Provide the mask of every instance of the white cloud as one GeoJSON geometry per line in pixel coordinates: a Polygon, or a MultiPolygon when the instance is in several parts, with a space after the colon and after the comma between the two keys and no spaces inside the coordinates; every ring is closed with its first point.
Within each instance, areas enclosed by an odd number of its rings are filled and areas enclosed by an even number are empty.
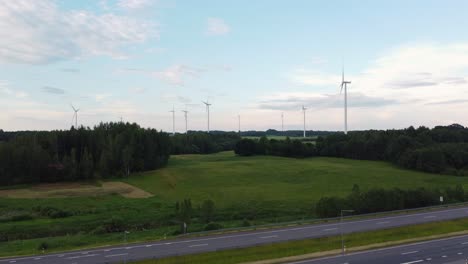
{"type": "Polygon", "coordinates": [[[316,71],[312,71],[304,69],[297,69],[289,74],[289,78],[293,83],[303,85],[327,86],[334,86],[338,87],[341,80],[341,75],[336,75],[324,74],[320,72],[316,71]]]}
{"type": "Polygon", "coordinates": [[[224,35],[230,32],[230,28],[225,22],[225,21],[219,18],[209,18],[207,21],[207,26],[206,33],[209,35],[224,35]]]}
{"type": "Polygon", "coordinates": [[[19,90],[15,90],[9,87],[9,83],[6,81],[4,81],[0,80],[0,94],[2,94],[6,97],[10,97],[12,96],[18,98],[24,98],[29,96],[29,94],[27,92],[19,90]]]}
{"type": "Polygon", "coordinates": [[[128,90],[130,93],[137,94],[141,94],[146,92],[147,90],[146,88],[138,87],[133,87],[128,90]]]}
{"type": "MultiPolygon", "coordinates": [[[[378,57],[365,68],[358,73],[346,74],[346,79],[352,82],[348,87],[350,126],[355,129],[404,127],[411,125],[417,126],[422,125],[431,126],[456,122],[467,125],[461,113],[468,112],[468,43],[448,44],[444,45],[428,43],[401,46],[391,50],[378,57]],[[372,106],[372,110],[367,109],[372,106]]],[[[312,69],[317,67],[313,66],[311,71],[304,67],[298,68],[290,72],[287,76],[292,84],[321,88],[319,89],[330,94],[315,92],[298,93],[293,91],[278,92],[268,97],[258,98],[255,109],[272,110],[297,111],[302,104],[307,105],[320,111],[321,115],[325,114],[327,121],[316,120],[317,125],[326,124],[339,128],[342,122],[341,108],[343,104],[343,97],[339,95],[340,73],[341,67],[337,67],[337,74],[326,73],[312,69]]]]}
{"type": "Polygon", "coordinates": [[[125,9],[129,9],[133,10],[145,8],[153,4],[153,1],[149,0],[121,0],[116,4],[120,7],[125,9]]]}
{"type": "Polygon", "coordinates": [[[161,80],[170,84],[179,86],[183,86],[185,79],[190,78],[194,78],[199,77],[200,73],[205,70],[192,67],[186,65],[182,65],[173,65],[165,69],[160,71],[156,71],[152,72],[152,76],[153,76],[161,80]]]}
{"type": "Polygon", "coordinates": [[[66,11],[62,10],[51,0],[17,0],[13,1],[4,1],[0,7],[0,37],[3,41],[0,45],[0,62],[37,64],[48,63],[59,60],[86,57],[84,56],[103,55],[117,58],[125,56],[121,53],[121,48],[131,44],[140,43],[157,34],[153,25],[131,17],[117,15],[110,13],[96,14],[89,11],[79,10],[66,11]]]}

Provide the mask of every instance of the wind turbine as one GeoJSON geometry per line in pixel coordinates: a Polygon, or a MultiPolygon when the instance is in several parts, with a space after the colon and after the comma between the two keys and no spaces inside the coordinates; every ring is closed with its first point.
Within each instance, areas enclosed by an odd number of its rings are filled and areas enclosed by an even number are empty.
{"type": "Polygon", "coordinates": [[[238,131],[240,136],[241,131],[240,124],[241,120],[240,122],[240,115],[238,115],[238,131]]]}
{"type": "Polygon", "coordinates": [[[172,121],[173,125],[173,135],[175,135],[175,114],[174,105],[173,108],[171,111],[168,112],[172,112],[172,118],[173,120],[172,119],[173,123],[172,121]]]}
{"type": "Polygon", "coordinates": [[[201,101],[206,105],[207,115],[207,133],[211,132],[210,131],[210,111],[209,111],[211,104],[208,102],[208,98],[206,102],[205,101],[201,101]]]}
{"type": "Polygon", "coordinates": [[[347,85],[352,83],[350,82],[352,81],[345,81],[344,74],[344,65],[342,68],[342,81],[340,87],[341,87],[340,91],[340,95],[342,92],[344,87],[344,132],[346,135],[348,131],[347,124],[347,85]]]}
{"type": "Polygon", "coordinates": [[[77,128],[77,114],[80,109],[76,109],[72,104],[70,104],[74,112],[74,114],[72,118],[72,127],[73,125],[73,120],[75,120],[75,128],[77,128]]]}
{"type": "Polygon", "coordinates": [[[306,135],[306,112],[307,108],[302,105],[303,117],[303,136],[305,139],[306,135]]]}
{"type": "Polygon", "coordinates": [[[187,119],[188,121],[188,115],[187,117],[188,111],[186,110],[182,110],[183,113],[184,111],[185,125],[185,130],[187,135],[188,133],[188,123],[187,119]]]}
{"type": "Polygon", "coordinates": [[[282,111],[281,116],[281,124],[282,132],[284,135],[284,115],[282,111]]]}

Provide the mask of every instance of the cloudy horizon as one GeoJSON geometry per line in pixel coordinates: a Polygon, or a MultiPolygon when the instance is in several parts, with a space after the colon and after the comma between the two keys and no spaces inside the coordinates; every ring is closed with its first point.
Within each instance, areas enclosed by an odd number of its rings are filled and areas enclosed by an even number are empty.
{"type": "Polygon", "coordinates": [[[461,33],[468,21],[464,13],[468,6],[468,2],[412,1],[353,3],[349,1],[249,1],[221,2],[215,1],[186,2],[175,0],[103,0],[99,1],[27,0],[10,1],[3,0],[0,10],[0,128],[7,131],[69,129],[73,114],[70,103],[79,108],[78,123],[91,127],[101,122],[122,120],[166,131],[172,131],[172,107],[176,109],[176,131],[185,131],[182,110],[188,109],[189,130],[204,130],[206,126],[206,112],[202,100],[212,102],[210,126],[212,130],[237,130],[237,115],[241,116],[241,130],[281,129],[281,112],[285,117],[285,130],[302,129],[302,105],[307,107],[307,130],[343,130],[343,97],[339,88],[343,63],[346,79],[352,82],[348,88],[349,130],[382,129],[459,124],[468,126],[465,114],[468,110],[468,37],[461,33]]]}

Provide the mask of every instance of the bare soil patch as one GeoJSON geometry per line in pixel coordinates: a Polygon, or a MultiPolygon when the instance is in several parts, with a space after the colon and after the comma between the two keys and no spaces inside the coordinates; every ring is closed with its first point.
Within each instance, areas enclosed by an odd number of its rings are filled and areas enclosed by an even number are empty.
{"type": "Polygon", "coordinates": [[[7,198],[26,198],[30,199],[39,198],[56,198],[79,197],[87,197],[117,194],[127,198],[145,198],[150,197],[153,195],[127,183],[119,182],[102,182],[100,185],[96,183],[96,185],[84,183],[61,183],[41,184],[25,188],[0,190],[0,197],[7,198]]]}

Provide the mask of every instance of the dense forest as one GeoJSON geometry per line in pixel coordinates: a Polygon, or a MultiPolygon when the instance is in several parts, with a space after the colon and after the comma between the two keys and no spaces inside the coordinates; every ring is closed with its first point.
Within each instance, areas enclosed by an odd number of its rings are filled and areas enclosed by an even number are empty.
{"type": "Polygon", "coordinates": [[[210,132],[209,134],[205,132],[200,132],[190,131],[186,134],[177,134],[171,137],[171,154],[207,154],[214,153],[222,151],[233,150],[236,144],[240,139],[239,134],[234,132],[210,132]]]}
{"type": "Polygon", "coordinates": [[[434,173],[444,173],[456,175],[468,175],[468,129],[458,124],[447,126],[438,126],[432,129],[425,127],[416,128],[412,127],[400,130],[379,130],[357,131],[351,132],[346,135],[342,133],[336,133],[323,137],[317,137],[315,150],[304,151],[304,147],[290,147],[291,145],[300,146],[297,142],[288,140],[281,142],[264,138],[258,140],[244,139],[236,145],[236,153],[240,155],[271,155],[303,157],[318,156],[341,157],[355,159],[378,160],[390,161],[402,167],[434,173]]]}
{"type": "MultiPolygon", "coordinates": [[[[241,131],[240,135],[244,137],[253,137],[272,136],[276,136],[297,137],[302,137],[303,135],[303,130],[292,130],[280,131],[273,129],[269,129],[265,131],[257,131],[253,130],[245,131],[241,131]]],[[[338,132],[332,131],[307,130],[306,133],[307,137],[324,136],[325,136],[337,133],[338,132]]]]}
{"type": "Polygon", "coordinates": [[[86,180],[128,175],[130,172],[156,169],[166,165],[170,154],[170,145],[169,136],[165,133],[159,132],[153,129],[143,129],[136,124],[124,123],[102,123],[92,129],[81,127],[77,129],[73,128],[65,131],[15,132],[0,132],[0,158],[0,185],[6,185],[44,182],[86,180]]]}
{"type": "Polygon", "coordinates": [[[244,138],[237,143],[234,150],[236,154],[243,156],[262,155],[269,155],[289,157],[295,157],[300,158],[316,156],[317,153],[315,145],[309,142],[304,143],[300,140],[296,139],[292,140],[288,137],[284,140],[280,140],[272,139],[269,140],[264,136],[257,140],[255,139],[244,138]]]}

